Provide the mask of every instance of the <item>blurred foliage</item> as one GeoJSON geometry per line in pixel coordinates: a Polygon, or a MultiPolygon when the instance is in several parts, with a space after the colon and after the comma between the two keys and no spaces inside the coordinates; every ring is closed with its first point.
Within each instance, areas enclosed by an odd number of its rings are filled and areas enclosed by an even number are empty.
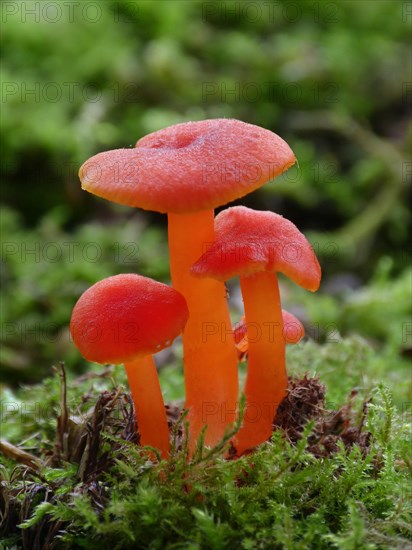
{"type": "Polygon", "coordinates": [[[79,355],[71,342],[68,327],[72,309],[79,296],[90,286],[102,278],[119,273],[135,272],[164,281],[168,276],[168,251],[163,232],[155,226],[146,227],[141,218],[132,218],[110,223],[95,222],[81,226],[70,234],[63,229],[64,218],[57,209],[44,216],[35,230],[23,230],[17,213],[3,207],[0,217],[0,228],[3,238],[3,250],[1,266],[2,287],[1,292],[1,379],[11,382],[15,376],[21,381],[43,378],[47,368],[61,360],[66,360],[70,366],[79,366],[79,355]]]}
{"type": "MultiPolygon", "coordinates": [[[[81,225],[69,234],[64,228],[65,217],[58,208],[45,215],[35,229],[23,229],[18,215],[12,209],[4,208],[0,212],[0,228],[3,238],[3,250],[1,266],[1,367],[0,381],[7,382],[40,380],[52,365],[64,360],[69,367],[78,370],[86,366],[71,341],[68,329],[72,308],[80,295],[90,286],[102,278],[118,273],[135,272],[169,283],[169,272],[166,236],[161,228],[143,222],[141,217],[133,213],[128,217],[81,225]]],[[[282,277],[282,294],[285,308],[291,310],[304,322],[307,335],[316,345],[314,355],[319,351],[317,344],[326,343],[332,346],[344,337],[358,334],[368,339],[370,345],[381,350],[381,357],[387,357],[381,375],[389,385],[397,385],[401,376],[406,378],[409,356],[412,349],[410,315],[411,270],[407,265],[397,277],[393,272],[393,259],[383,257],[368,286],[354,286],[353,278],[341,275],[327,279],[322,290],[315,294],[309,293],[282,277]]],[[[238,320],[242,312],[242,305],[236,297],[239,285],[235,279],[229,282],[234,323],[238,320]]],[[[182,397],[183,381],[180,367],[169,399],[182,397]]],[[[323,270],[328,271],[328,259],[323,259],[323,270]]]]}
{"type": "Polygon", "coordinates": [[[409,346],[401,342],[409,302],[408,237],[411,228],[407,197],[410,169],[406,153],[411,143],[411,125],[408,116],[409,17],[402,2],[310,2],[305,0],[256,2],[136,1],[119,0],[99,3],[74,3],[8,2],[4,9],[2,41],[2,199],[10,207],[2,211],[2,378],[10,381],[39,379],[50,365],[64,358],[70,367],[82,367],[69,341],[67,326],[73,304],[87,286],[108,275],[133,270],[167,281],[168,275],[165,217],[110,204],[81,191],[77,171],[83,160],[102,150],[132,146],[140,136],[177,122],[215,117],[234,117],[269,128],[284,137],[296,152],[300,165],[240,202],[249,206],[283,213],[307,233],[323,264],[325,294],[313,297],[293,287],[291,305],[301,308],[308,332],[317,323],[324,328],[311,335],[321,342],[331,324],[343,335],[358,333],[403,361],[409,346]],[[329,284],[343,272],[371,285],[334,293],[329,284]]]}
{"type": "Polygon", "coordinates": [[[298,158],[301,167],[245,199],[248,205],[282,212],[304,229],[345,232],[347,225],[377,199],[372,224],[360,217],[361,231],[350,232],[340,248],[342,255],[354,237],[362,241],[364,276],[368,276],[367,260],[376,261],[381,253],[399,255],[406,250],[409,218],[405,197],[408,174],[406,151],[411,140],[406,69],[410,60],[408,17],[404,3],[385,0],[378,2],[245,2],[130,1],[123,0],[86,6],[63,4],[60,9],[33,2],[22,2],[15,11],[7,9],[3,40],[3,146],[4,200],[22,210],[24,223],[33,223],[49,209],[61,204],[68,205],[68,223],[105,215],[111,206],[82,194],[76,174],[81,163],[94,153],[111,148],[132,146],[140,136],[176,122],[214,117],[234,117],[272,129],[289,141],[298,158]],[[378,197],[386,206],[381,212],[378,197]],[[356,132],[355,121],[364,132],[356,132]]]}

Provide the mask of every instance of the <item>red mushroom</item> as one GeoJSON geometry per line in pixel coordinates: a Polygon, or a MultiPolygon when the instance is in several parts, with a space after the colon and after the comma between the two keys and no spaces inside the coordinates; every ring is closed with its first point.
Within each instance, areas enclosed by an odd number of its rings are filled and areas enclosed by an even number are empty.
{"type": "Polygon", "coordinates": [[[190,315],[183,337],[186,396],[186,406],[189,410],[190,444],[192,448],[202,428],[207,424],[205,443],[215,445],[235,418],[238,393],[237,359],[232,336],[230,319],[223,283],[210,279],[198,280],[190,274],[190,268],[214,239],[214,208],[246,195],[281,173],[295,163],[295,156],[284,140],[268,130],[233,119],[216,119],[179,124],[153,133],[139,140],[134,149],[122,149],[101,153],[91,158],[81,167],[79,175],[84,189],[96,195],[118,203],[168,214],[171,279],[173,286],[186,297],[190,315]]]}
{"type": "Polygon", "coordinates": [[[243,425],[234,440],[238,455],[268,439],[272,431],[272,424],[277,407],[285,395],[287,384],[285,361],[285,347],[281,304],[276,273],[281,272],[306,289],[316,291],[320,285],[321,270],[313,250],[308,241],[292,222],[272,212],[258,212],[242,206],[227,209],[219,214],[215,221],[215,242],[192,268],[192,273],[201,277],[211,277],[224,281],[239,274],[244,303],[249,347],[248,371],[245,388],[246,407],[243,425]],[[259,334],[254,330],[258,326],[259,334]]]}
{"type": "MultiPolygon", "coordinates": [[[[304,337],[305,333],[302,323],[291,313],[282,309],[283,329],[283,336],[286,344],[296,344],[304,337]]],[[[247,334],[247,327],[245,317],[244,315],[241,319],[233,328],[234,338],[239,360],[242,360],[246,357],[249,345],[247,334]]]]}
{"type": "Polygon", "coordinates": [[[152,355],[171,344],[173,340],[182,330],[188,318],[188,308],[182,295],[166,285],[136,274],[125,274],[107,278],[90,287],[80,298],[73,309],[70,328],[74,342],[82,354],[87,360],[103,364],[108,363],[120,364],[124,362],[134,403],[141,444],[152,446],[159,449],[164,458],[169,454],[169,432],[163,399],[155,365],[152,355]]]}

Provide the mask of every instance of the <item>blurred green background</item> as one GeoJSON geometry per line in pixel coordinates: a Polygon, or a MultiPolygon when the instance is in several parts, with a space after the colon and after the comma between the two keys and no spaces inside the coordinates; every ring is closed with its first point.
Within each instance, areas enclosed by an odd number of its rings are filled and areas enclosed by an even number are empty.
{"type": "MultiPolygon", "coordinates": [[[[402,379],[408,371],[412,345],[410,247],[411,218],[408,203],[412,166],[407,152],[411,147],[410,99],[412,94],[411,57],[408,43],[412,17],[410,3],[391,0],[330,2],[293,1],[231,2],[161,1],[121,1],[110,2],[2,2],[2,206],[1,217],[2,253],[1,364],[0,381],[10,384],[38,381],[61,359],[76,372],[86,366],[69,340],[68,325],[72,307],[81,293],[97,280],[115,273],[136,271],[167,282],[169,275],[164,216],[110,204],[81,191],[77,170],[89,156],[108,149],[132,146],[141,136],[174,123],[216,117],[233,117],[273,130],[289,142],[300,165],[239,202],[258,209],[271,209],[288,217],[307,234],[320,258],[324,274],[322,290],[315,296],[283,283],[284,303],[304,320],[309,336],[322,344],[356,334],[388,358],[388,368],[398,368],[402,379]]],[[[233,308],[238,307],[237,288],[232,286],[233,308]]]]}

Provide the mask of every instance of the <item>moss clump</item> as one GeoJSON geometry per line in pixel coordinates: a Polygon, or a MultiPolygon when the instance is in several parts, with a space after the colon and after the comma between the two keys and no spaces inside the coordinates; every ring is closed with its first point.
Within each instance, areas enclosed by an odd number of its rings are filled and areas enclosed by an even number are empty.
{"type": "Polygon", "coordinates": [[[17,416],[7,419],[6,434],[14,443],[25,440],[19,448],[31,454],[39,463],[28,467],[14,459],[1,456],[1,534],[5,548],[109,548],[113,549],[158,548],[288,548],[292,549],[373,548],[406,548],[412,539],[410,492],[411,483],[410,422],[394,407],[389,391],[383,387],[353,392],[344,406],[332,411],[325,408],[325,388],[314,378],[306,376],[290,380],[288,394],[275,420],[277,427],[270,442],[238,460],[226,460],[230,436],[214,449],[200,448],[189,464],[186,458],[182,416],[178,407],[168,407],[173,443],[172,456],[168,462],[152,463],[138,445],[133,429],[134,417],[129,395],[115,383],[116,369],[109,368],[102,373],[87,375],[71,382],[68,397],[56,376],[37,387],[19,392],[20,403],[29,398],[32,405],[42,398],[44,406],[53,408],[54,414],[30,417],[31,422],[18,422],[17,416]]]}

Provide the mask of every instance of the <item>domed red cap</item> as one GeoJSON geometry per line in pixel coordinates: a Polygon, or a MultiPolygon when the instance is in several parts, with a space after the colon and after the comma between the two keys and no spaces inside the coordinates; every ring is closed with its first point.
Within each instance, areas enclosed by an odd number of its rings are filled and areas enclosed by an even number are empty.
{"type": "Polygon", "coordinates": [[[169,212],[180,214],[212,209],[248,194],[280,174],[295,163],[296,159],[288,144],[276,134],[263,128],[233,119],[213,119],[178,124],[148,135],[139,140],[134,149],[118,149],[97,154],[84,163],[78,172],[84,189],[96,195],[117,203],[165,213],[169,212]]]}
{"type": "Polygon", "coordinates": [[[191,272],[195,275],[214,278],[223,281],[235,276],[249,276],[257,272],[267,271],[283,273],[299,285],[308,290],[315,291],[319,288],[321,276],[321,269],[311,245],[304,236],[293,223],[279,215],[269,211],[257,211],[240,206],[224,210],[215,218],[215,240],[198,261],[193,265],[191,272]]]}
{"type": "Polygon", "coordinates": [[[107,278],[90,287],[80,298],[73,309],[70,330],[75,344],[86,359],[99,363],[112,363],[119,364],[133,359],[137,357],[155,353],[170,345],[176,336],[183,330],[189,315],[185,299],[181,294],[169,286],[136,274],[124,274],[107,278]]]}
{"type": "MultiPolygon", "coordinates": [[[[292,313],[282,309],[283,329],[283,333],[286,344],[298,344],[305,334],[304,326],[292,313]]],[[[242,316],[241,320],[233,327],[233,334],[236,347],[240,352],[244,352],[248,350],[247,327],[245,316],[242,316]]]]}

